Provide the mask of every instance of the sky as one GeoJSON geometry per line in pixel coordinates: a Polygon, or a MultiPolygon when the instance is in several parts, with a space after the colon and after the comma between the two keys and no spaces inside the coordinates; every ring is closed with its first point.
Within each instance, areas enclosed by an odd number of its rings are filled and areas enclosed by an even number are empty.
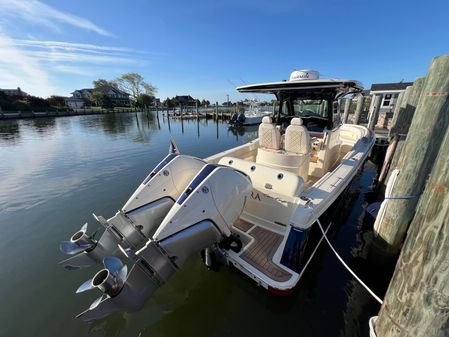
{"type": "Polygon", "coordinates": [[[157,97],[163,99],[177,95],[190,95],[195,98],[224,102],[228,94],[233,101],[248,98],[234,90],[235,86],[252,83],[285,80],[294,69],[315,69],[326,77],[353,79],[360,80],[367,89],[374,83],[412,81],[417,77],[425,75],[433,57],[449,52],[449,1],[425,0],[420,1],[310,0],[182,0],[107,0],[0,0],[0,88],[20,88],[30,94],[45,97],[52,95],[68,95],[76,89],[92,87],[92,81],[100,78],[111,80],[126,72],[137,72],[158,89],[157,97]]]}

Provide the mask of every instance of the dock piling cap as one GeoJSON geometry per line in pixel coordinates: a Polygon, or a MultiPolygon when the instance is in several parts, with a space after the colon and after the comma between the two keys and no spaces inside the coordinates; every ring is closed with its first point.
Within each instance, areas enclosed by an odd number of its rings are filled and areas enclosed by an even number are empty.
{"type": "Polygon", "coordinates": [[[313,80],[318,80],[319,78],[319,73],[318,71],[310,70],[296,70],[292,72],[290,76],[290,81],[294,81],[313,80]]]}

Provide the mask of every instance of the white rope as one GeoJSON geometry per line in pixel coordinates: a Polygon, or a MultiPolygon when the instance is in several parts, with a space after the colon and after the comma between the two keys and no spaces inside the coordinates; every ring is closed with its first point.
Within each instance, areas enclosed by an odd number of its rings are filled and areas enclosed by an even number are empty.
{"type": "Polygon", "coordinates": [[[359,278],[349,267],[339,255],[334,248],[328,239],[324,230],[318,218],[317,217],[317,222],[320,229],[327,243],[336,256],[340,261],[343,265],[353,276],[370,294],[381,304],[383,304],[383,301],[359,278]]]}

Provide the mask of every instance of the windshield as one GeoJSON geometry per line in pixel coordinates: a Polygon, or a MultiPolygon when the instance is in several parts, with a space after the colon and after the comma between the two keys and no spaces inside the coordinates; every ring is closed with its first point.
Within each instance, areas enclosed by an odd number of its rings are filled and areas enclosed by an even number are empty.
{"type": "Polygon", "coordinates": [[[324,100],[320,100],[298,99],[294,99],[293,102],[294,115],[301,117],[321,117],[327,119],[328,101],[324,100]]]}

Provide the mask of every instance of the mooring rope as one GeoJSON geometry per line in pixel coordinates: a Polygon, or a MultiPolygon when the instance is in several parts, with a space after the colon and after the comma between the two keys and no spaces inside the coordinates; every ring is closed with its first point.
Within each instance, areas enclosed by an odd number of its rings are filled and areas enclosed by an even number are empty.
{"type": "Polygon", "coordinates": [[[403,196],[386,196],[385,195],[384,200],[409,200],[418,198],[421,195],[419,194],[415,195],[403,196]]]}
{"type": "Polygon", "coordinates": [[[383,301],[365,284],[350,268],[339,255],[332,245],[327,237],[325,232],[318,218],[316,220],[325,240],[333,252],[346,269],[350,272],[353,276],[376,300],[378,302],[383,305],[383,301]]]}

